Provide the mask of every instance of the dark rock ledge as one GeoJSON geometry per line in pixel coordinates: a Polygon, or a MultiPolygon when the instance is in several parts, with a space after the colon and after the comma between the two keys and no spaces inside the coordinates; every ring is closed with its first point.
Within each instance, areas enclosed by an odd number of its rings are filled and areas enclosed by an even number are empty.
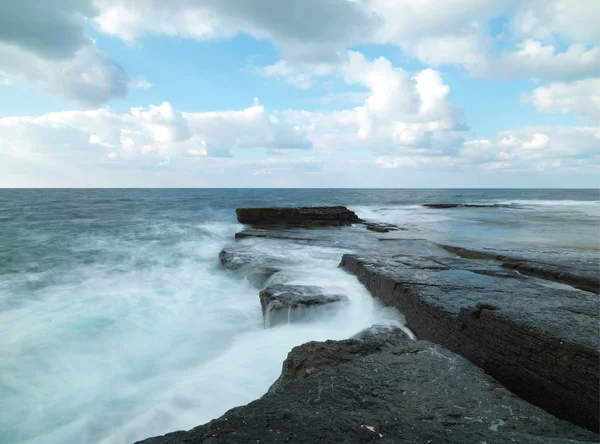
{"type": "Polygon", "coordinates": [[[597,435],[556,418],[515,396],[465,359],[429,342],[408,340],[400,330],[366,332],[353,339],[342,341],[311,342],[293,349],[284,363],[281,377],[263,397],[244,406],[232,409],[219,418],[187,432],[177,432],[145,440],[143,444],[160,444],[311,443],[446,443],[465,444],[548,443],[557,444],[597,442],[597,435]]]}
{"type": "Polygon", "coordinates": [[[309,227],[330,226],[345,226],[361,222],[361,219],[352,211],[342,206],[334,207],[300,207],[292,208],[284,207],[262,208],[240,208],[236,209],[236,213],[238,221],[243,224],[252,225],[256,227],[283,226],[309,227]]]}
{"type": "Polygon", "coordinates": [[[320,288],[315,286],[276,284],[267,287],[259,293],[260,301],[265,322],[265,326],[270,327],[284,323],[290,323],[302,321],[308,319],[317,314],[323,314],[323,308],[329,313],[334,311],[338,308],[339,304],[347,301],[346,295],[332,294],[324,294],[320,288]]]}
{"type": "Polygon", "coordinates": [[[502,273],[492,265],[459,258],[416,258],[411,256],[387,258],[371,258],[345,254],[340,265],[357,276],[372,294],[386,305],[396,307],[404,314],[408,326],[418,338],[438,343],[476,364],[516,394],[555,415],[597,432],[599,423],[599,345],[600,341],[598,296],[574,289],[553,288],[540,281],[527,279],[518,274],[502,273]]]}
{"type": "Polygon", "coordinates": [[[283,207],[261,208],[242,208],[236,209],[237,218],[240,223],[253,226],[252,230],[248,229],[234,235],[237,240],[252,237],[260,237],[279,238],[295,240],[315,240],[309,237],[287,232],[281,228],[308,228],[348,226],[354,224],[363,224],[368,230],[382,233],[405,229],[393,224],[372,222],[361,219],[354,212],[343,206],[333,207],[283,207]],[[277,231],[269,230],[273,228],[280,228],[277,231]]]}
{"type": "MultiPolygon", "coordinates": [[[[476,252],[414,239],[394,239],[385,246],[361,246],[368,256],[344,255],[340,265],[357,276],[378,300],[403,312],[410,328],[421,340],[409,341],[401,330],[384,326],[374,327],[346,341],[310,342],[292,350],[283,364],[281,376],[263,397],[245,406],[234,408],[219,418],[186,432],[177,432],[145,440],[144,444],[284,442],[293,443],[357,443],[378,441],[384,443],[572,443],[599,442],[598,430],[599,342],[598,295],[570,288],[563,288],[526,274],[568,283],[563,277],[539,272],[527,272],[527,264],[546,269],[560,265],[522,258],[517,261],[501,254],[476,252]],[[592,430],[586,430],[547,413],[541,407],[555,415],[592,430]]],[[[309,237],[298,236],[294,228],[317,228],[365,223],[342,206],[335,209],[258,209],[238,210],[238,220],[255,226],[248,232],[293,241],[321,239],[315,229],[309,237]]],[[[286,283],[283,260],[256,256],[246,249],[254,244],[241,242],[232,250],[222,250],[220,257],[223,266],[251,280],[258,275],[257,289],[279,288],[273,281],[286,283]]],[[[294,297],[273,297],[262,291],[263,310],[268,311],[269,303],[293,306],[294,297]]],[[[578,266],[566,266],[562,269],[579,270],[578,266]]]]}

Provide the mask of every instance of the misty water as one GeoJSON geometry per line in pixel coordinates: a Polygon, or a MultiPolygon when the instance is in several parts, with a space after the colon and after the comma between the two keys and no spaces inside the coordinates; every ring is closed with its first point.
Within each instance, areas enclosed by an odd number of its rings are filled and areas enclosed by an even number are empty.
{"type": "Polygon", "coordinates": [[[265,328],[256,288],[232,273],[221,269],[217,253],[233,240],[234,233],[244,228],[235,221],[235,207],[248,206],[345,205],[367,219],[398,224],[408,228],[402,235],[470,246],[560,252],[584,259],[598,256],[600,248],[600,199],[596,190],[0,190],[0,443],[130,443],[150,436],[193,427],[213,419],[233,407],[261,397],[278,376],[289,349],[306,341],[347,338],[377,322],[401,323],[401,315],[380,306],[355,278],[337,267],[342,254],[352,250],[354,231],[335,231],[342,241],[310,244],[249,240],[257,250],[281,259],[288,283],[316,285],[328,292],[347,295],[349,302],[341,310],[310,322],[265,328]],[[519,210],[509,208],[440,210],[423,208],[422,203],[515,203],[519,210]]]}

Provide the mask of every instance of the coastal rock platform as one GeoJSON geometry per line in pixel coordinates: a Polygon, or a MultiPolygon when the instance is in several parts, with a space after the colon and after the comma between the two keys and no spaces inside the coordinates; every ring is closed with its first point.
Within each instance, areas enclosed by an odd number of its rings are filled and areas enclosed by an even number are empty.
{"type": "Polygon", "coordinates": [[[281,377],[263,397],[245,406],[234,408],[219,418],[187,432],[177,432],[142,441],[143,444],[300,443],[445,443],[480,443],[495,444],[518,443],[548,443],[559,444],[596,442],[598,435],[556,418],[515,396],[465,359],[438,345],[425,341],[414,341],[407,338],[401,330],[380,331],[376,330],[345,341],[311,342],[293,349],[284,363],[281,377]]]}
{"type": "Polygon", "coordinates": [[[487,249],[471,249],[414,238],[419,233],[401,232],[397,225],[366,222],[345,207],[237,209],[238,221],[251,226],[237,235],[236,240],[219,254],[222,266],[247,279],[259,290],[259,298],[265,317],[275,308],[283,322],[291,322],[293,309],[333,307],[344,302],[344,295],[325,295],[307,285],[299,286],[286,281],[285,271],[302,264],[290,263],[284,249],[294,245],[326,245],[341,251],[341,267],[353,275],[384,305],[397,308],[417,340],[408,337],[407,330],[388,325],[375,326],[345,341],[309,342],[293,349],[283,363],[281,375],[264,396],[248,405],[234,408],[217,419],[186,432],[177,432],[141,441],[145,444],[285,442],[292,443],[334,442],[339,443],[547,443],[557,444],[598,442],[600,374],[600,309],[595,261],[577,261],[567,255],[553,255],[546,252],[509,252],[487,249]]]}

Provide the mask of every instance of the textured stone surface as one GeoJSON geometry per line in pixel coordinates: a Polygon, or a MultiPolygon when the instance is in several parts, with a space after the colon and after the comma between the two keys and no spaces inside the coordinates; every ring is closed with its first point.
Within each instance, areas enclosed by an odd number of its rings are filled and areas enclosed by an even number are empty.
{"type": "Polygon", "coordinates": [[[458,258],[399,256],[374,258],[344,255],[341,265],[356,276],[383,303],[397,308],[404,314],[408,326],[419,338],[436,342],[465,357],[482,368],[518,395],[558,416],[594,430],[598,430],[599,384],[599,308],[597,295],[524,276],[513,270],[501,268],[495,261],[477,261],[458,258]]]}
{"type": "Polygon", "coordinates": [[[503,267],[517,270],[522,273],[539,277],[573,286],[579,289],[595,293],[600,293],[600,263],[597,256],[584,261],[579,257],[574,258],[567,254],[553,254],[536,252],[532,253],[520,252],[518,256],[492,250],[484,250],[470,249],[448,245],[440,245],[446,250],[465,258],[499,260],[503,267]]]}
{"type": "Polygon", "coordinates": [[[315,286],[297,285],[276,284],[266,288],[259,293],[260,301],[266,325],[271,327],[283,323],[298,322],[309,318],[315,314],[315,309],[319,309],[323,306],[330,306],[338,303],[347,301],[347,297],[343,295],[333,294],[325,294],[320,288],[315,286]]]}
{"type": "Polygon", "coordinates": [[[284,207],[262,208],[240,208],[236,209],[237,218],[240,223],[257,226],[300,226],[304,227],[323,226],[341,226],[350,225],[361,221],[354,212],[342,206],[336,206],[332,207],[284,207]]]}
{"type": "Polygon", "coordinates": [[[399,331],[368,332],[353,339],[342,341],[311,342],[292,349],[283,365],[282,376],[265,396],[245,406],[232,409],[220,418],[186,432],[178,432],[142,441],[146,444],[292,443],[358,443],[377,442],[389,444],[414,443],[498,444],[515,443],[550,443],[557,444],[597,442],[597,435],[560,420],[516,397],[490,377],[464,359],[439,346],[423,341],[410,341],[399,331]]]}

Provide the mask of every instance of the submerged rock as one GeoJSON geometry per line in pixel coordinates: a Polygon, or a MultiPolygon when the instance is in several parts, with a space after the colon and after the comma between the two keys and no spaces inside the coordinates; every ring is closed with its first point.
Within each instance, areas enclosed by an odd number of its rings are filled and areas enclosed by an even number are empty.
{"type": "Polygon", "coordinates": [[[391,231],[405,230],[406,229],[393,224],[379,223],[364,221],[363,224],[367,230],[376,232],[385,233],[391,231]]]}
{"type": "Polygon", "coordinates": [[[557,444],[597,442],[598,435],[558,419],[518,398],[465,359],[429,342],[408,340],[398,329],[381,333],[367,332],[354,339],[342,341],[311,342],[293,349],[284,363],[281,377],[263,397],[245,406],[234,408],[219,418],[187,432],[178,432],[143,441],[144,444],[223,443],[352,443],[377,442],[393,444],[410,443],[485,443],[489,444],[522,443],[550,443],[557,444]]]}
{"type": "Polygon", "coordinates": [[[279,230],[267,229],[246,229],[242,231],[235,234],[235,240],[240,240],[250,238],[263,238],[276,239],[302,241],[312,241],[317,240],[313,237],[300,235],[299,233],[278,229],[279,230]]]}
{"type": "Polygon", "coordinates": [[[341,206],[334,206],[330,207],[283,207],[261,208],[240,208],[236,209],[237,218],[240,223],[257,226],[281,226],[304,227],[333,226],[342,226],[349,225],[360,222],[360,218],[352,211],[345,207],[341,206]]]}
{"type": "MultiPolygon", "coordinates": [[[[279,324],[286,323],[296,322],[308,319],[315,314],[315,309],[347,301],[347,297],[343,295],[333,294],[325,294],[321,288],[314,286],[277,284],[268,287],[261,291],[259,295],[266,326],[271,327],[279,324]]],[[[332,307],[336,309],[339,307],[332,307]]]]}
{"type": "Polygon", "coordinates": [[[405,316],[407,325],[419,338],[436,342],[465,357],[482,368],[516,394],[558,416],[597,431],[599,422],[599,354],[600,336],[598,296],[583,291],[551,285],[534,278],[526,278],[512,270],[503,270],[498,263],[445,257],[419,257],[399,255],[387,258],[344,255],[340,266],[355,274],[371,293],[386,305],[398,308],[405,316]]]}
{"type": "Polygon", "coordinates": [[[423,206],[428,208],[439,209],[465,208],[519,208],[514,205],[510,204],[469,204],[447,203],[436,203],[434,204],[424,204],[423,206]]]}
{"type": "Polygon", "coordinates": [[[271,279],[275,275],[281,272],[281,269],[277,266],[277,262],[271,259],[260,259],[250,253],[224,249],[219,254],[220,262],[224,269],[236,271],[246,278],[252,286],[258,289],[262,289],[271,279]]]}

